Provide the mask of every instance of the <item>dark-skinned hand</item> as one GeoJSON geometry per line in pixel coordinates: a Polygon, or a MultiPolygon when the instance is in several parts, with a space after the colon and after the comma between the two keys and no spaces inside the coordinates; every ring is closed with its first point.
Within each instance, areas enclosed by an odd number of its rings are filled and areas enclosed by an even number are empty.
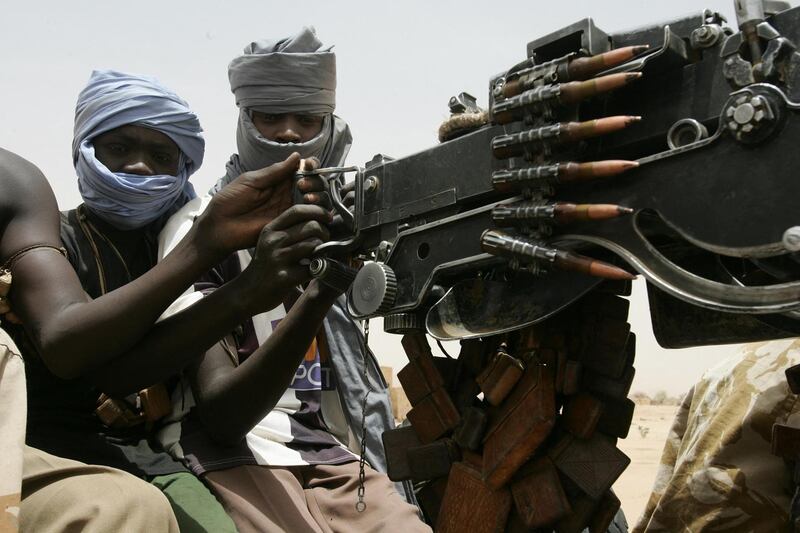
{"type": "Polygon", "coordinates": [[[242,274],[252,288],[251,292],[254,313],[266,311],[281,303],[289,290],[309,281],[310,277],[307,261],[316,247],[329,239],[329,233],[327,227],[331,220],[331,214],[321,206],[313,205],[294,205],[264,227],[259,236],[253,260],[242,274]]]}
{"type": "Polygon", "coordinates": [[[351,181],[343,185],[340,191],[340,195],[342,196],[342,201],[343,205],[352,211],[354,207],[355,201],[355,181],[351,181]]]}
{"type": "MultiPolygon", "coordinates": [[[[325,179],[319,175],[301,176],[297,181],[295,185],[298,191],[299,203],[320,205],[328,209],[332,207],[326,186],[325,179]]],[[[320,167],[320,161],[314,157],[302,159],[300,170],[314,170],[320,167]]]]}
{"type": "Polygon", "coordinates": [[[291,193],[293,177],[299,167],[300,157],[295,152],[284,161],[259,170],[243,173],[220,191],[215,194],[207,209],[199,216],[195,225],[206,243],[222,257],[236,250],[253,247],[262,229],[290,207],[292,203],[291,193]]]}
{"type": "MultiPolygon", "coordinates": [[[[301,159],[296,153],[289,156],[285,161],[254,171],[243,173],[215,195],[208,208],[197,220],[197,227],[202,236],[202,241],[222,257],[236,250],[252,247],[263,227],[292,206],[292,188],[293,178],[299,168],[312,170],[320,165],[316,158],[301,159]]],[[[324,182],[320,176],[306,176],[298,180],[297,186],[304,194],[305,203],[329,206],[324,182]]]]}

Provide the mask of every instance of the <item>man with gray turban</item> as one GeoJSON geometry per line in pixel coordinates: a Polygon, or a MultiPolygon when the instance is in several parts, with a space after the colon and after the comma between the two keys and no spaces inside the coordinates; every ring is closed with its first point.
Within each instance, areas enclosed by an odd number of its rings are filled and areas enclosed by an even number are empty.
{"type": "Polygon", "coordinates": [[[311,28],[304,28],[298,35],[276,41],[265,40],[253,42],[245,48],[243,55],[236,58],[229,64],[229,81],[240,111],[236,134],[238,153],[233,155],[226,166],[226,174],[213,189],[213,193],[219,190],[245,171],[258,169],[284,159],[293,152],[297,152],[304,158],[317,158],[323,166],[338,166],[344,161],[352,143],[352,137],[347,123],[333,113],[335,106],[336,74],[335,56],[330,47],[324,48],[311,28]]]}
{"type": "MultiPolygon", "coordinates": [[[[381,434],[394,426],[386,386],[374,355],[366,348],[361,330],[347,312],[339,293],[313,279],[304,287],[282,294],[283,304],[254,316],[205,354],[199,364],[189,368],[187,393],[179,402],[187,411],[179,427],[170,429],[166,445],[208,483],[241,531],[430,531],[411,504],[407,503],[386,475],[381,434]],[[368,463],[359,465],[361,453],[368,463]]],[[[312,28],[304,28],[298,35],[276,41],[256,41],[229,65],[229,79],[240,112],[236,137],[238,151],[228,162],[225,175],[212,190],[213,195],[224,194],[231,179],[240,172],[279,161],[291,152],[318,159],[322,166],[342,165],[352,142],[347,124],[334,114],[336,81],[334,53],[321,45],[312,28]]],[[[211,296],[250,264],[252,256],[246,250],[232,256],[195,285],[195,292],[181,297],[187,302],[211,296]]],[[[191,202],[171,219],[161,237],[168,249],[203,206],[201,200],[191,202]]],[[[321,199],[303,179],[298,185],[306,202],[321,199]]]]}
{"type": "Polygon", "coordinates": [[[284,263],[275,257],[291,257],[295,262],[327,236],[317,221],[327,222],[331,216],[319,206],[299,206],[282,213],[284,206],[274,201],[276,194],[288,194],[300,158],[295,155],[272,167],[244,174],[219,195],[169,257],[156,267],[157,236],[167,217],[195,195],[187,179],[202,164],[204,145],[199,121],[186,102],[152,78],[112,71],[96,71],[78,98],[72,154],[84,203],[61,216],[61,241],[83,288],[89,297],[107,301],[103,316],[83,315],[83,322],[67,332],[62,352],[55,352],[41,334],[40,313],[33,312],[35,292],[25,296],[19,308],[26,327],[12,332],[25,357],[29,402],[27,444],[50,453],[92,465],[108,465],[141,477],[161,489],[170,501],[182,531],[235,531],[235,526],[208,489],[181,464],[159,449],[152,437],[159,420],[169,413],[168,380],[247,316],[277,304],[271,294],[286,290],[303,279],[307,269],[296,267],[277,280],[261,274],[282,269],[284,263]],[[252,268],[210,299],[153,326],[155,319],[180,292],[208,268],[237,249],[253,247],[259,234],[265,242],[277,231],[291,231],[296,237],[280,244],[259,242],[252,268]],[[230,309],[220,318],[218,305],[230,309]],[[310,230],[302,229],[313,220],[310,230]]]}

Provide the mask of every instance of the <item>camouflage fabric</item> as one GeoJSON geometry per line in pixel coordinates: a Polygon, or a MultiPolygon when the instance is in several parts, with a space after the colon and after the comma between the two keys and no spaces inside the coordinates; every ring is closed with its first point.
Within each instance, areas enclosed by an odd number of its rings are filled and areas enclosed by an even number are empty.
{"type": "Polygon", "coordinates": [[[675,418],[662,455],[661,463],[648,504],[634,532],[652,531],[687,532],[705,531],[768,532],[787,530],[792,492],[790,471],[784,460],[771,454],[771,429],[774,422],[800,427],[800,406],[797,395],[790,393],[783,370],[800,362],[800,338],[747,345],[739,355],[710,369],[686,396],[675,418]]]}

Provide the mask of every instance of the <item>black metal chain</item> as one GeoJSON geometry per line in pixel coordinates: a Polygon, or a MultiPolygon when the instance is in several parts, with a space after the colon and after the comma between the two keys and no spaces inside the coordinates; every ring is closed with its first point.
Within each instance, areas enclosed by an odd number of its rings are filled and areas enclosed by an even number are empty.
{"type": "Polygon", "coordinates": [[[362,352],[362,361],[363,365],[364,379],[367,389],[362,401],[362,417],[361,422],[362,426],[361,445],[359,464],[359,483],[357,493],[358,498],[355,507],[358,513],[365,512],[367,506],[364,500],[365,490],[365,471],[366,459],[365,455],[366,451],[367,432],[366,427],[366,413],[367,403],[371,390],[368,372],[368,359],[367,355],[368,349],[369,327],[369,320],[365,320],[364,325],[364,344],[362,352]]]}

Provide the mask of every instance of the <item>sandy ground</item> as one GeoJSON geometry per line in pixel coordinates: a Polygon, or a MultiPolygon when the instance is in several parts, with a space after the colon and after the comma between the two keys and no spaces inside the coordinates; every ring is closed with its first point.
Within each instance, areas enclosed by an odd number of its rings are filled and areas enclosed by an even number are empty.
{"type": "Polygon", "coordinates": [[[678,406],[637,405],[628,438],[619,441],[618,446],[631,459],[631,463],[613,487],[621,502],[630,527],[634,525],[645,508],[658,467],[664,443],[678,406]]]}

